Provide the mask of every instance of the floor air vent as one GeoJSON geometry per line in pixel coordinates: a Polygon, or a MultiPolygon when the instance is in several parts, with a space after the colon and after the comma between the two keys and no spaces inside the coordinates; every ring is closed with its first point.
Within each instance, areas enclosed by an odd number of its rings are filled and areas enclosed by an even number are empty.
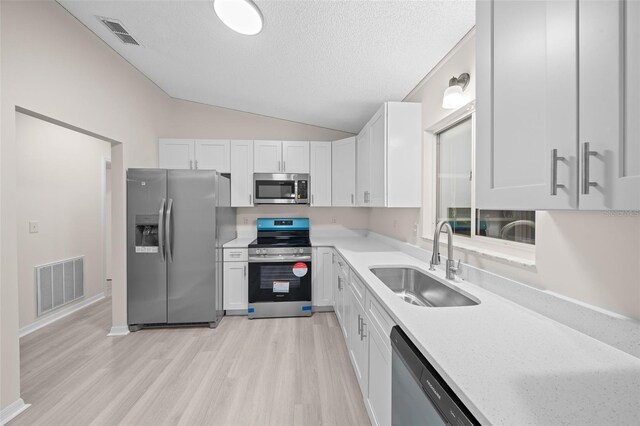
{"type": "Polygon", "coordinates": [[[84,295],[84,256],[79,257],[35,267],[35,277],[37,296],[37,304],[38,316],[45,314],[66,304],[83,297],[84,295]]]}
{"type": "Polygon", "coordinates": [[[124,43],[134,45],[140,45],[140,43],[132,37],[122,24],[122,23],[114,19],[106,18],[102,17],[98,17],[99,20],[115,35],[124,43]]]}

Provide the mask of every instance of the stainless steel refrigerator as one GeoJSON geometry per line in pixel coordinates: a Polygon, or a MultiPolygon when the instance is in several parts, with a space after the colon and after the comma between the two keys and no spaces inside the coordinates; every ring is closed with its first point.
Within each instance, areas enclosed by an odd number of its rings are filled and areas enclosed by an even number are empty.
{"type": "Polygon", "coordinates": [[[131,332],[146,326],[171,325],[208,323],[210,327],[216,327],[224,314],[222,296],[222,245],[236,237],[235,211],[230,202],[230,180],[214,171],[146,169],[129,169],[127,173],[127,272],[128,322],[131,332]]]}

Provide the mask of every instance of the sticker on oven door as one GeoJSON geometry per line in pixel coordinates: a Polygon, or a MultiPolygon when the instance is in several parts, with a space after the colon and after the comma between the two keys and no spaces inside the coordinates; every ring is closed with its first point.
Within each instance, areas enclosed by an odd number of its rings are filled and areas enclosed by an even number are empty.
{"type": "Polygon", "coordinates": [[[293,274],[297,277],[303,277],[307,274],[308,270],[308,268],[306,264],[302,262],[298,262],[293,265],[293,274]]]}
{"type": "Polygon", "coordinates": [[[276,293],[289,293],[289,281],[273,281],[273,292],[276,293]]]}

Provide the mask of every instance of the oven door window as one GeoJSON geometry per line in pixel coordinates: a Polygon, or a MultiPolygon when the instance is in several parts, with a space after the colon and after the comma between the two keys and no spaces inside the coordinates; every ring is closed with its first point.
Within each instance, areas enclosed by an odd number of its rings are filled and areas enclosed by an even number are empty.
{"type": "Polygon", "coordinates": [[[249,263],[249,303],[287,301],[311,301],[311,262],[270,262],[268,263],[249,263]]]}
{"type": "Polygon", "coordinates": [[[295,200],[295,181],[284,181],[262,180],[255,180],[255,198],[259,200],[279,199],[288,200],[295,200]]]}

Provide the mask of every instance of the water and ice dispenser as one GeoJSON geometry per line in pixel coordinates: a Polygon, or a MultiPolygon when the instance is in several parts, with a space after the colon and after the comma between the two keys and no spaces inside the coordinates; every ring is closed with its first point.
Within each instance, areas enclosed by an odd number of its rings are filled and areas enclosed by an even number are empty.
{"type": "Polygon", "coordinates": [[[159,214],[153,215],[135,215],[135,249],[136,253],[158,253],[159,249],[159,235],[158,231],[159,225],[159,214]]]}

